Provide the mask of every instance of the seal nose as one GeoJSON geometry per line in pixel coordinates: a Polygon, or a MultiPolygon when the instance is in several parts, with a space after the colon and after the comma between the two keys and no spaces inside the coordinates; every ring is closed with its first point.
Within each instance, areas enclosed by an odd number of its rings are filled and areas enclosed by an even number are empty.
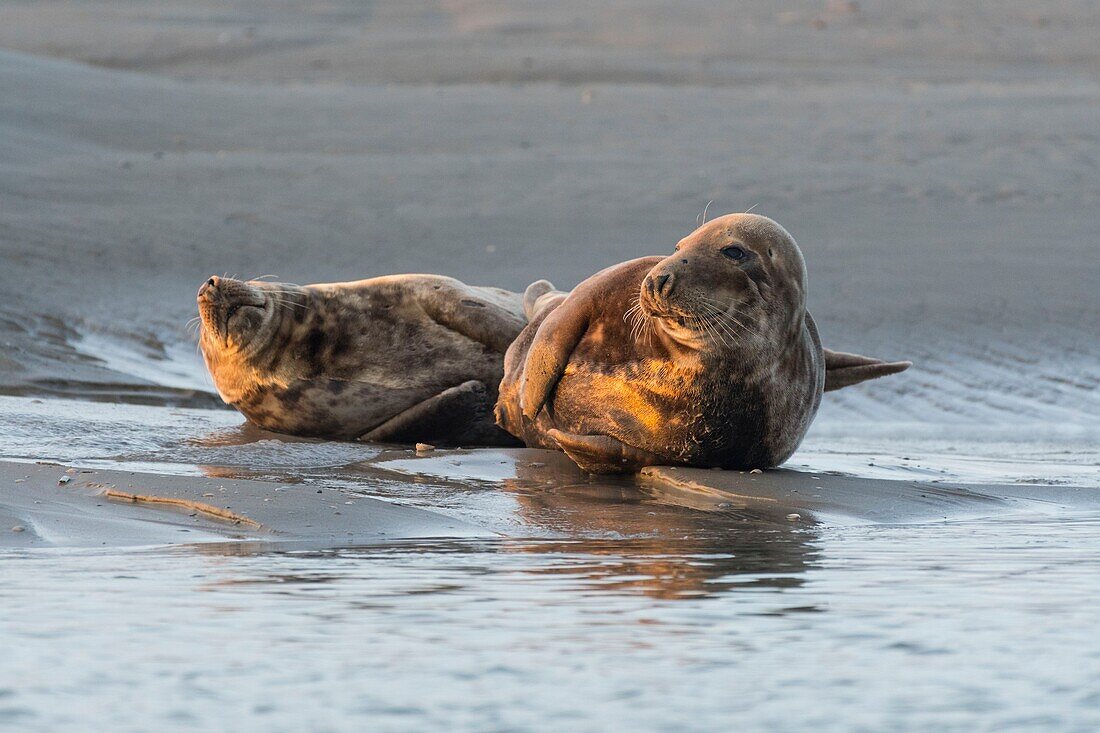
{"type": "Polygon", "coordinates": [[[212,276],[200,287],[198,295],[201,297],[208,294],[210,290],[216,290],[221,279],[216,276],[212,276]]]}
{"type": "Polygon", "coordinates": [[[651,276],[647,283],[648,288],[652,297],[668,297],[672,293],[675,282],[673,275],[670,273],[663,273],[663,274],[651,276]]]}
{"type": "Polygon", "coordinates": [[[651,275],[646,278],[645,282],[645,286],[650,296],[654,298],[661,297],[666,297],[671,294],[674,284],[674,280],[671,273],[664,273],[659,275],[651,275]]]}

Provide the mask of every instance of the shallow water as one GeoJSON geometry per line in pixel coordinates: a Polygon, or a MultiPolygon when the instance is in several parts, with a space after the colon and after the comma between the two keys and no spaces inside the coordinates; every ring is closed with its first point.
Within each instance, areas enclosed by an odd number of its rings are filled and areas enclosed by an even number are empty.
{"type": "MultiPolygon", "coordinates": [[[[262,543],[220,543],[138,549],[4,551],[0,606],[7,671],[0,685],[0,721],[23,730],[85,730],[89,720],[112,730],[217,730],[260,727],[270,730],[716,730],[975,730],[974,721],[995,730],[1095,730],[1100,723],[1100,649],[1094,634],[1100,611],[1100,514],[1062,511],[904,525],[803,523],[758,512],[700,510],[661,499],[629,479],[580,479],[554,466],[537,468],[492,451],[444,453],[427,462],[410,453],[357,444],[291,440],[243,426],[229,411],[2,397],[0,407],[13,429],[1,440],[0,456],[193,475],[260,478],[383,498],[457,516],[502,534],[498,540],[412,542],[301,552],[262,543]]],[[[893,478],[967,476],[956,464],[970,458],[982,467],[972,474],[1006,480],[1028,474],[1045,448],[1034,444],[1030,458],[1000,453],[1006,438],[961,445],[962,459],[942,456],[941,436],[907,441],[911,455],[846,452],[844,441],[822,437],[794,461],[834,471],[867,458],[893,478]]],[[[1077,452],[1065,466],[1045,464],[1044,474],[1093,478],[1077,452]]]]}
{"type": "Polygon", "coordinates": [[[1092,731],[1100,724],[1100,652],[1097,642],[1100,517],[1015,519],[885,528],[868,526],[792,531],[699,523],[686,511],[675,525],[634,538],[409,544],[306,553],[257,551],[234,544],[129,552],[42,552],[4,556],[5,578],[0,593],[7,675],[0,691],[0,720],[24,730],[84,730],[88,719],[112,730],[214,730],[261,727],[268,730],[611,730],[1029,730],[1092,731]]]}

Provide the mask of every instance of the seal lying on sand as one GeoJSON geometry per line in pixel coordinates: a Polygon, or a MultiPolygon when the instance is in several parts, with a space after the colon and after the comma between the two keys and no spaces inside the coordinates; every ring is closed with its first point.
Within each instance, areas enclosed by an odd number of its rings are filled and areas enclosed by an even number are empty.
{"type": "Polygon", "coordinates": [[[646,465],[665,464],[731,468],[772,467],[785,461],[800,443],[819,406],[822,392],[907,369],[909,362],[886,363],[866,357],[823,350],[812,318],[805,308],[806,274],[801,252],[789,234],[773,220],[757,215],[733,214],[709,222],[681,241],[669,258],[645,257],[610,267],[585,280],[570,294],[556,292],[544,280],[529,287],[524,299],[530,322],[508,351],[496,411],[498,424],[533,447],[561,448],[581,467],[593,473],[632,472],[646,465]]]}
{"type": "Polygon", "coordinates": [[[352,282],[303,286],[212,277],[203,284],[197,296],[201,320],[200,347],[220,396],[254,423],[269,430],[307,436],[392,442],[434,441],[456,445],[514,445],[518,442],[492,422],[492,409],[503,372],[503,353],[526,323],[520,295],[505,290],[469,286],[448,277],[428,275],[397,275],[352,282]]]}

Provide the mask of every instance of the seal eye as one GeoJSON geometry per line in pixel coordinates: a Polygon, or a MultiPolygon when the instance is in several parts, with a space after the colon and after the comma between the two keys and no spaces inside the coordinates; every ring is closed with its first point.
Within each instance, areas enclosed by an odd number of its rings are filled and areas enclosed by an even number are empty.
{"type": "Polygon", "coordinates": [[[742,260],[747,256],[745,250],[737,246],[729,246],[722,249],[721,251],[723,255],[735,261],[742,260]]]}

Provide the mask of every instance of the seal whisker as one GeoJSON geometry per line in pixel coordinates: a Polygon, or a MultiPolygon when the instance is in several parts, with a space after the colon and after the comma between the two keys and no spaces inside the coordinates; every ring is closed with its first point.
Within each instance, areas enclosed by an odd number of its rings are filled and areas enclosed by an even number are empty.
{"type": "Polygon", "coordinates": [[[640,302],[637,298],[633,304],[624,312],[623,317],[624,322],[628,324],[632,322],[633,316],[640,303],[640,302]]]}
{"type": "Polygon", "coordinates": [[[653,332],[651,321],[645,314],[639,305],[637,319],[639,326],[639,340],[645,343],[649,343],[653,332]]]}
{"type": "Polygon", "coordinates": [[[700,318],[704,327],[704,333],[710,334],[713,339],[723,342],[721,343],[728,349],[730,345],[726,340],[725,336],[716,329],[715,324],[711,315],[702,315],[700,318]]]}
{"type": "Polygon", "coordinates": [[[738,335],[738,340],[742,342],[746,336],[760,336],[755,332],[750,330],[735,320],[731,320],[727,313],[720,316],[720,323],[729,331],[738,335]]]}
{"type": "Polygon", "coordinates": [[[268,294],[289,295],[298,295],[302,292],[297,290],[286,288],[287,289],[278,288],[265,288],[261,291],[268,294]]]}
{"type": "MultiPolygon", "coordinates": [[[[738,335],[729,328],[728,324],[724,323],[721,317],[721,313],[713,306],[703,303],[704,306],[710,309],[709,319],[714,329],[715,335],[722,333],[731,338],[733,345],[737,345],[741,340],[738,335]]],[[[730,345],[723,336],[719,338],[728,348],[730,345]]]]}
{"type": "Polygon", "coordinates": [[[637,341],[640,336],[641,322],[636,311],[631,318],[631,327],[630,331],[632,340],[637,341]]]}
{"type": "Polygon", "coordinates": [[[268,295],[276,296],[280,295],[287,296],[293,296],[302,295],[297,291],[278,291],[278,289],[265,289],[264,293],[268,295]]]}
{"type": "Polygon", "coordinates": [[[741,331],[745,329],[742,325],[740,330],[734,327],[735,325],[739,326],[742,324],[736,324],[729,321],[727,312],[717,307],[716,302],[701,296],[702,299],[701,304],[710,309],[718,326],[733,339],[735,345],[744,341],[741,331]]]}
{"type": "Polygon", "coordinates": [[[308,304],[295,302],[288,299],[275,297],[271,299],[279,305],[296,307],[308,310],[312,307],[308,304]]]}
{"type": "MultiPolygon", "coordinates": [[[[731,313],[728,309],[724,310],[720,308],[723,304],[701,295],[699,297],[701,301],[705,302],[717,311],[722,320],[737,326],[747,334],[762,337],[762,335],[757,328],[742,321],[733,313],[731,313]]],[[[739,311],[734,311],[738,314],[747,317],[747,315],[739,311]]]]}
{"type": "Polygon", "coordinates": [[[759,330],[754,324],[745,324],[734,314],[738,314],[748,318],[747,314],[742,313],[735,309],[733,313],[726,312],[726,317],[741,327],[747,332],[762,338],[763,334],[759,330]]]}
{"type": "Polygon", "coordinates": [[[643,338],[647,340],[649,336],[648,329],[648,321],[641,307],[640,296],[635,296],[633,303],[624,314],[624,319],[630,326],[631,339],[639,343],[643,338]]]}
{"type": "Polygon", "coordinates": [[[279,306],[283,307],[289,310],[297,308],[307,311],[312,309],[311,305],[307,303],[300,303],[289,299],[285,297],[278,297],[280,294],[273,294],[272,302],[279,306]]]}

